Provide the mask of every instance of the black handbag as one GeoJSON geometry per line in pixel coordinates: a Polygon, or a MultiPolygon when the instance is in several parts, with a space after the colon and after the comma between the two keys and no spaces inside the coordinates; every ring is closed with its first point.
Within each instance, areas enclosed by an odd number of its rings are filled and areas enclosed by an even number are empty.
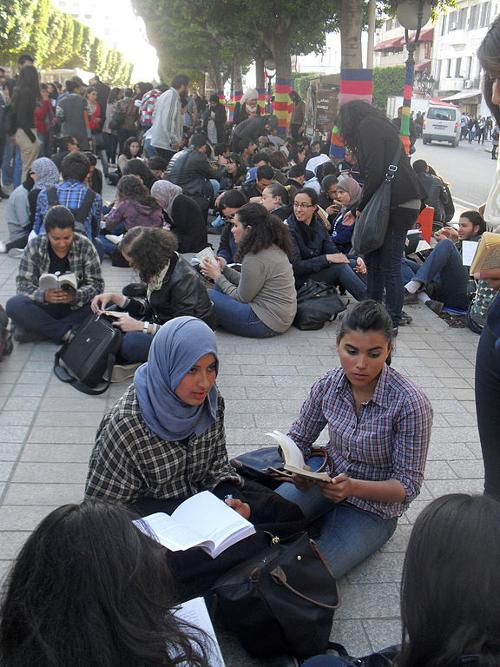
{"type": "Polygon", "coordinates": [[[54,361],[54,373],[61,381],[71,384],[77,390],[90,395],[99,395],[105,392],[109,387],[114,363],[121,344],[122,334],[120,330],[113,326],[109,320],[103,317],[93,315],[82,324],[76,331],[74,337],[57,351],[54,361]],[[103,383],[104,385],[97,389],[97,387],[103,383]]]}
{"type": "Polygon", "coordinates": [[[345,305],[342,301],[337,293],[336,288],[323,283],[308,279],[297,291],[297,312],[293,324],[296,327],[301,330],[317,330],[322,328],[325,322],[335,320],[338,314],[346,309],[345,305]]]}
{"type": "Polygon", "coordinates": [[[214,618],[225,628],[236,635],[244,647],[250,654],[261,657],[286,654],[301,658],[305,658],[322,653],[327,649],[334,612],[339,603],[336,581],[324,560],[315,542],[304,532],[284,542],[274,537],[270,546],[258,555],[235,567],[217,580],[212,589],[214,596],[214,618]]]}
{"type": "Polygon", "coordinates": [[[329,642],[329,648],[335,650],[339,656],[349,661],[353,667],[391,667],[395,658],[397,657],[401,649],[400,645],[395,645],[385,648],[378,652],[359,658],[355,658],[349,655],[345,647],[341,644],[333,642],[329,642]]]}
{"type": "Polygon", "coordinates": [[[383,181],[374,193],[355,222],[352,238],[352,246],[356,254],[363,255],[372,252],[382,246],[388,228],[391,204],[391,192],[392,182],[398,169],[398,164],[403,150],[402,143],[398,141],[399,145],[392,161],[389,165],[383,181]]]}

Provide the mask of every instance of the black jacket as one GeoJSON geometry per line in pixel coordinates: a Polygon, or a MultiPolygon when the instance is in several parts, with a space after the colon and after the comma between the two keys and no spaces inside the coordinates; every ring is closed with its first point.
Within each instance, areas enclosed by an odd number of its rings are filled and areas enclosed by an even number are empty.
{"type": "Polygon", "coordinates": [[[233,138],[239,142],[251,139],[256,143],[259,137],[266,134],[265,127],[268,121],[265,117],[256,116],[247,119],[237,125],[234,130],[233,138]]]}
{"type": "Polygon", "coordinates": [[[204,216],[197,202],[182,193],[176,196],[172,205],[171,218],[171,230],[176,235],[178,242],[178,253],[195,253],[200,251],[207,246],[208,242],[207,237],[207,228],[204,216]]]}
{"type": "Polygon", "coordinates": [[[219,177],[219,173],[212,168],[205,154],[192,147],[189,147],[179,152],[172,157],[169,163],[166,174],[168,180],[182,187],[185,194],[193,196],[198,195],[212,197],[212,187],[208,179],[219,177]]]}
{"type": "Polygon", "coordinates": [[[365,184],[363,189],[362,198],[358,206],[359,211],[363,209],[383,181],[389,165],[393,159],[399,144],[402,151],[395,177],[392,182],[391,195],[391,205],[396,206],[412,199],[423,199],[427,195],[420,184],[401,143],[400,137],[396,129],[389,121],[376,117],[370,116],[361,121],[359,128],[358,161],[361,174],[365,184]]]}
{"type": "Polygon", "coordinates": [[[443,184],[439,178],[428,173],[421,173],[416,176],[424,189],[426,194],[424,198],[424,203],[434,208],[434,220],[441,222],[445,222],[445,212],[442,197],[443,184]]]}
{"type": "Polygon", "coordinates": [[[218,103],[214,109],[209,106],[205,111],[203,115],[203,130],[207,134],[208,122],[210,120],[212,111],[214,111],[215,115],[214,121],[215,123],[217,135],[217,142],[222,142],[224,134],[224,127],[227,119],[226,116],[226,112],[224,107],[222,104],[218,103]]]}
{"type": "Polygon", "coordinates": [[[298,222],[293,214],[286,220],[291,234],[293,248],[291,261],[295,277],[301,276],[305,278],[309,275],[320,271],[328,267],[329,263],[325,256],[328,254],[338,253],[339,250],[328,233],[323,223],[316,217],[314,217],[309,227],[311,238],[306,243],[299,227],[302,223],[298,222]]]}
{"type": "Polygon", "coordinates": [[[146,303],[139,299],[131,298],[126,310],[134,317],[149,320],[157,324],[162,324],[176,317],[183,316],[193,316],[203,320],[211,327],[215,329],[215,320],[212,303],[200,276],[184,258],[175,254],[172,259],[171,263],[160,289],[153,292],[146,303]]]}

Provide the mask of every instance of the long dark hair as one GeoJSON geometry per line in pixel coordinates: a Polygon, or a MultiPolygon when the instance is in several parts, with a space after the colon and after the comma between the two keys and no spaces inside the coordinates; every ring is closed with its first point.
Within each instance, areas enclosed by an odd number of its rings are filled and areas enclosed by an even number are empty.
{"type": "Polygon", "coordinates": [[[117,87],[113,87],[110,91],[107,101],[108,104],[112,104],[117,102],[119,100],[123,90],[117,87]]]}
{"type": "Polygon", "coordinates": [[[256,254],[261,251],[273,245],[277,246],[290,257],[292,253],[292,247],[290,235],[288,228],[278,217],[271,214],[261,205],[252,203],[243,205],[238,211],[236,216],[240,223],[248,229],[247,233],[238,248],[238,256],[241,260],[249,252],[256,254]]]}
{"type": "Polygon", "coordinates": [[[22,106],[35,109],[34,108],[41,99],[41,95],[38,71],[33,65],[26,65],[21,70],[13,91],[12,102],[12,106],[16,109],[22,106]]]}
{"type": "Polygon", "coordinates": [[[344,143],[351,151],[357,155],[359,151],[359,127],[361,122],[368,117],[373,117],[383,121],[392,132],[397,133],[396,129],[381,110],[366,102],[361,100],[353,100],[346,103],[341,107],[336,120],[336,124],[341,135],[344,143]]]}
{"type": "Polygon", "coordinates": [[[127,175],[121,177],[117,185],[117,192],[125,199],[132,200],[144,205],[152,209],[159,209],[160,207],[156,199],[151,196],[148,190],[138,176],[132,175],[127,175]]]}
{"type": "Polygon", "coordinates": [[[142,152],[142,148],[140,140],[137,137],[133,136],[127,139],[124,144],[123,153],[127,158],[128,160],[136,158],[141,156],[142,152]],[[137,143],[139,146],[139,150],[136,156],[131,156],[130,145],[133,143],[137,143]]]}
{"type": "Polygon", "coordinates": [[[494,80],[500,78],[500,15],[497,16],[483,40],[477,52],[478,58],[485,73],[484,79],[483,90],[484,98],[488,106],[498,125],[500,126],[500,107],[492,102],[492,86],[494,80]]]}
{"type": "Polygon", "coordinates": [[[166,264],[170,261],[177,248],[177,241],[174,234],[164,229],[154,228],[147,228],[138,226],[127,232],[120,245],[120,249],[124,251],[132,260],[133,265],[139,273],[141,280],[148,283],[165,268],[166,264]]]}
{"type": "Polygon", "coordinates": [[[417,519],[412,531],[404,563],[401,594],[401,611],[403,626],[402,653],[397,663],[399,667],[446,667],[459,664],[462,656],[471,654],[478,656],[474,664],[480,667],[493,667],[500,664],[500,573],[499,564],[500,542],[500,502],[487,497],[462,494],[449,494],[436,499],[424,509],[417,519]]]}
{"type": "Polygon", "coordinates": [[[145,163],[144,161],[138,158],[129,159],[123,170],[123,175],[135,175],[140,177],[146,187],[150,190],[154,182],[157,180],[154,175],[145,163]]]}
{"type": "Polygon", "coordinates": [[[173,603],[173,585],[166,561],[166,549],[132,525],[131,519],[135,517],[122,507],[97,501],[86,501],[80,504],[64,505],[50,513],[30,536],[22,549],[10,574],[1,610],[0,631],[0,662],[7,667],[23,667],[28,664],[43,667],[60,667],[72,665],[115,667],[173,666],[181,663],[203,667],[209,666],[204,636],[189,626],[178,621],[169,610],[173,603]]]}

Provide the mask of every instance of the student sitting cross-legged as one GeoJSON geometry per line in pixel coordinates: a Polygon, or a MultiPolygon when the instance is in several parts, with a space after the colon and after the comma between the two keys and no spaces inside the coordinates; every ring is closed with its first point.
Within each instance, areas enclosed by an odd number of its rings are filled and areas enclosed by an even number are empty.
{"type": "Polygon", "coordinates": [[[72,328],[80,324],[92,314],[90,303],[94,296],[103,291],[104,285],[97,253],[91,242],[82,235],[75,233],[75,220],[70,210],[63,206],[53,206],[43,219],[46,233],[35,238],[27,245],[21,258],[17,280],[17,295],[7,300],[6,311],[15,324],[15,341],[26,342],[47,338],[57,343],[65,341],[72,328]],[[56,275],[71,274],[76,282],[76,290],[66,284],[62,288],[48,289],[42,292],[39,283],[43,273],[56,275]]]}

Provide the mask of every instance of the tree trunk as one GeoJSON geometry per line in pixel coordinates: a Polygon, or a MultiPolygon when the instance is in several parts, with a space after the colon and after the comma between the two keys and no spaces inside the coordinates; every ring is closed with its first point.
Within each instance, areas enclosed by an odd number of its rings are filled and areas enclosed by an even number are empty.
{"type": "Polygon", "coordinates": [[[234,64],[233,71],[233,78],[232,83],[233,93],[237,93],[242,91],[242,68],[240,64],[234,64]]]}
{"type": "Polygon", "coordinates": [[[363,67],[362,60],[362,55],[361,38],[363,18],[363,0],[342,0],[341,21],[341,69],[359,69],[363,67]]]}

